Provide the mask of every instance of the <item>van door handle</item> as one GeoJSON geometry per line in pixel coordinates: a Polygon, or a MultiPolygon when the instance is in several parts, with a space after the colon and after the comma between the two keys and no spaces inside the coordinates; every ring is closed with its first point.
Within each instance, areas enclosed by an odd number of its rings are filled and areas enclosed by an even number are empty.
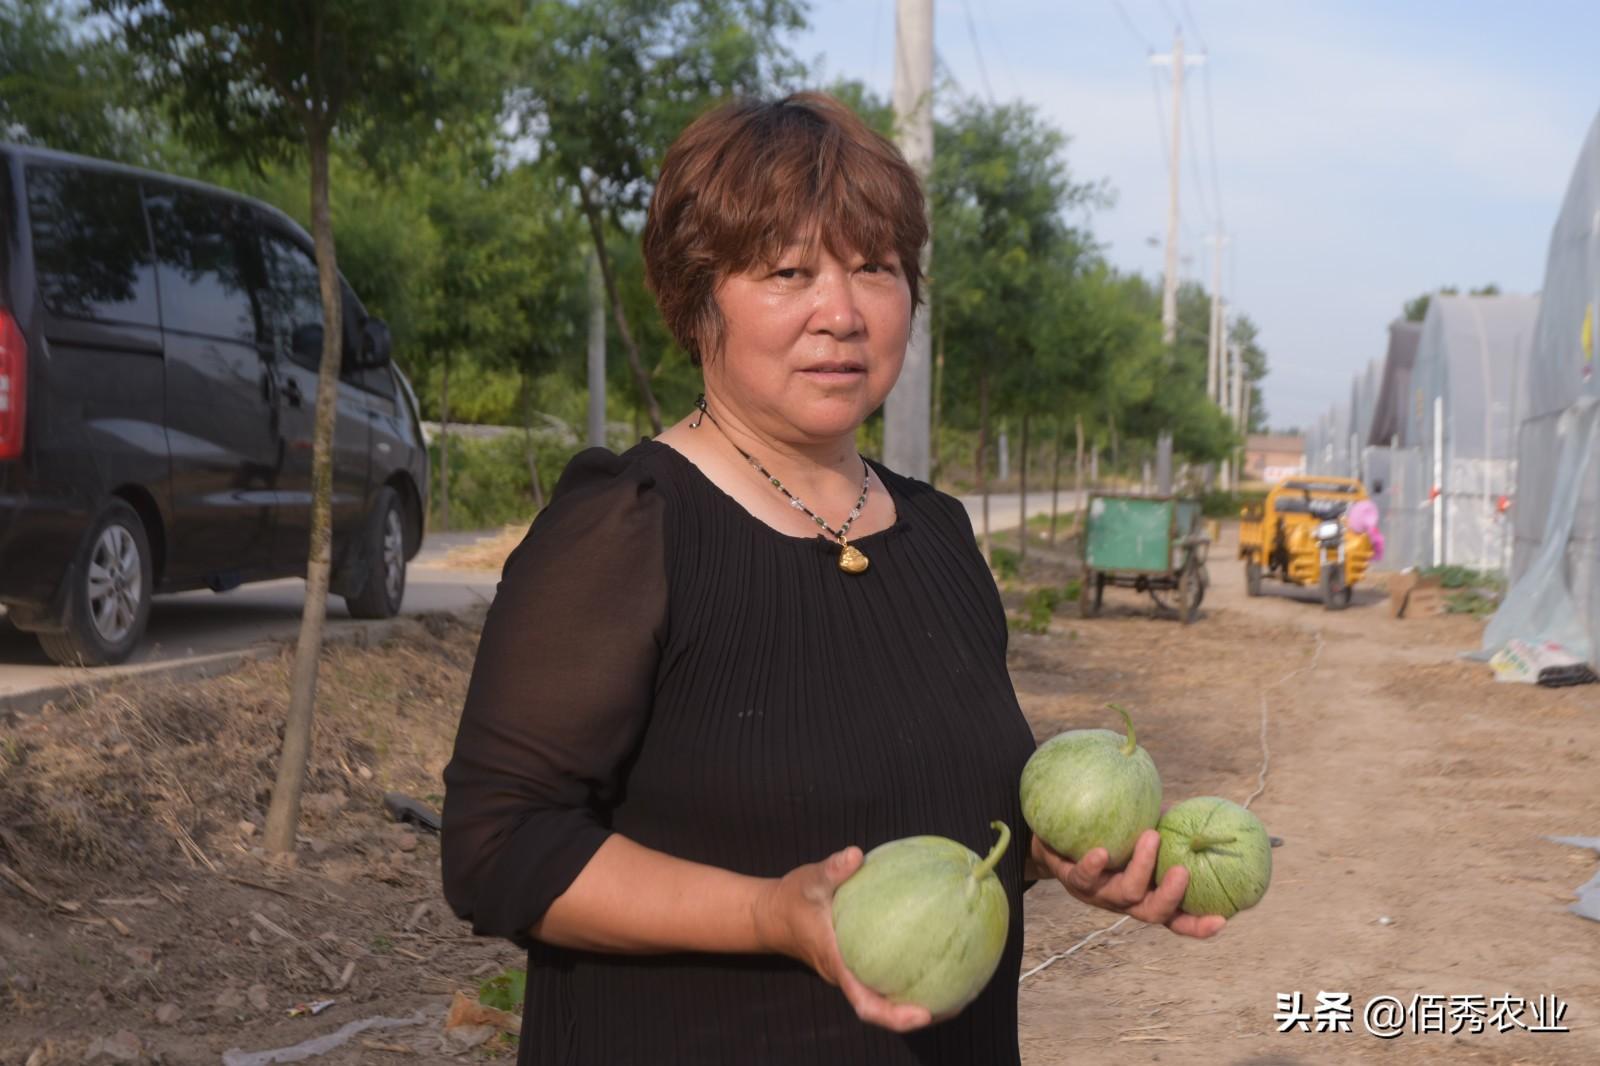
{"type": "Polygon", "coordinates": [[[284,385],[282,390],[287,401],[290,406],[298,407],[302,406],[303,395],[297,380],[291,377],[284,385]]]}

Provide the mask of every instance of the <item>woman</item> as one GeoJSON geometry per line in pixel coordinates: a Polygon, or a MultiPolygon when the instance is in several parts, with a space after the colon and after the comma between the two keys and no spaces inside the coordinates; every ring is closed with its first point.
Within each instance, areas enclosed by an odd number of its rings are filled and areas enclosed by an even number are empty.
{"type": "Polygon", "coordinates": [[[1018,777],[1035,744],[1007,678],[1004,611],[959,502],[859,456],[854,432],[895,384],[922,284],[917,257],[928,232],[918,180],[891,145],[831,98],[805,93],[774,103],[728,105],[696,121],[667,153],[643,237],[648,279],[672,333],[704,371],[704,400],[680,422],[618,457],[598,448],[580,454],[509,561],[485,628],[453,758],[445,773],[444,881],[452,907],[481,934],[505,936],[530,950],[521,1064],[1015,1063],[1024,884],[1054,875],[1079,899],[1203,936],[1222,924],[1177,913],[1186,877],[1178,870],[1151,892],[1156,835],[1148,832],[1126,872],[1107,874],[1103,850],[1074,866],[1031,839],[1019,810],[1018,777]],[[1010,935],[1000,970],[981,996],[956,1017],[934,1024],[923,1008],[892,1004],[859,984],[841,963],[831,930],[830,898],[872,846],[910,834],[939,833],[986,852],[998,817],[1017,834],[998,871],[1012,903],[1010,935]]]}

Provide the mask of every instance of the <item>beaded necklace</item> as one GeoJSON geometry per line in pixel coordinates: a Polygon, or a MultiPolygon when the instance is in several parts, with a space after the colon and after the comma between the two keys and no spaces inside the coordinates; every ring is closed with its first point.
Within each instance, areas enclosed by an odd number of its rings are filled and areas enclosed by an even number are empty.
{"type": "Polygon", "coordinates": [[[709,411],[703,393],[694,403],[702,415],[689,424],[691,429],[698,429],[702,418],[708,418],[749,464],[760,473],[789,500],[792,507],[805,513],[822,529],[838,540],[842,550],[837,563],[840,570],[853,574],[860,574],[868,568],[869,559],[858,549],[847,541],[848,530],[864,509],[870,487],[870,471],[863,458],[863,481],[860,495],[843,524],[837,529],[830,527],[827,522],[813,511],[788,489],[753,456],[737,445],[709,411]]]}

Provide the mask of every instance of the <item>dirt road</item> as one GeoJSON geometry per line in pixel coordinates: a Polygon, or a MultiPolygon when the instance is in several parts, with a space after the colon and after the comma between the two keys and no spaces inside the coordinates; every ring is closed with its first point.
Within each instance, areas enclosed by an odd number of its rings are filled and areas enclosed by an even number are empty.
{"type": "MultiPolygon", "coordinates": [[[[1596,853],[1547,842],[1544,835],[1600,835],[1600,696],[1593,687],[1556,690],[1493,683],[1485,666],[1455,658],[1478,641],[1479,625],[1461,617],[1396,621],[1378,591],[1366,591],[1347,612],[1325,612],[1311,595],[1269,585],[1267,597],[1247,599],[1239,567],[1217,551],[1202,620],[1190,627],[1151,618],[1148,598],[1108,590],[1106,616],[1090,622],[1059,614],[1048,637],[1014,636],[1012,666],[1019,695],[1040,739],[1067,728],[1114,725],[1101,705],[1112,698],[1135,710],[1141,740],[1162,770],[1167,801],[1211,793],[1244,802],[1261,782],[1263,695],[1266,709],[1265,789],[1249,805],[1285,843],[1274,851],[1274,879],[1267,898],[1210,942],[1192,942],[1130,920],[1023,982],[1021,1027],[1025,1063],[1336,1063],[1380,1058],[1387,1062],[1600,1063],[1600,925],[1567,912],[1573,889],[1595,873],[1596,853]],[[1400,1036],[1378,1038],[1364,1024],[1367,1004],[1383,995],[1425,1007],[1399,1019],[1400,1036]],[[1316,1032],[1322,992],[1349,994],[1350,1032],[1316,1032]],[[1279,997],[1298,993],[1311,1031],[1279,1032],[1279,997]],[[1541,1021],[1570,1032],[1534,1032],[1541,1021]],[[1557,1023],[1549,996],[1566,1005],[1557,1023]]],[[[1029,894],[1025,971],[1116,922],[1114,916],[1084,907],[1051,884],[1029,894]]]]}
{"type": "MultiPolygon", "coordinates": [[[[1129,706],[1172,800],[1211,793],[1243,801],[1262,785],[1262,694],[1267,702],[1265,787],[1250,804],[1283,843],[1267,898],[1212,941],[1192,942],[1129,921],[1024,980],[1020,1032],[1027,1065],[1396,1063],[1600,1063],[1600,925],[1567,913],[1573,888],[1595,874],[1595,853],[1546,842],[1544,835],[1600,835],[1600,690],[1493,685],[1484,667],[1454,658],[1476,642],[1477,624],[1460,618],[1394,621],[1372,591],[1342,614],[1284,592],[1247,600],[1237,568],[1217,553],[1203,617],[1192,627],[1152,618],[1148,598],[1108,589],[1105,617],[1086,622],[1064,607],[1044,636],[1013,633],[1011,667],[1021,700],[1041,739],[1067,728],[1112,725],[1107,699],[1129,706]],[[1363,1008],[1381,996],[1436,996],[1446,1033],[1380,1039],[1366,1032],[1363,1008]],[[1348,993],[1351,1032],[1278,1032],[1278,997],[1297,994],[1313,1028],[1319,993],[1348,993]],[[1531,1002],[1558,996],[1566,1032],[1496,1031],[1494,997],[1519,996],[1521,1026],[1537,1024],[1531,1002]],[[1483,1033],[1451,1015],[1480,996],[1483,1033]]],[[[58,1066],[98,1061],[217,1063],[228,1048],[279,1049],[374,1018],[415,1019],[415,1025],[365,1035],[314,1061],[330,1066],[510,1060],[503,1037],[443,1028],[449,998],[522,961],[511,945],[472,938],[439,898],[437,838],[388,821],[381,800],[392,789],[435,804],[478,636],[474,623],[433,615],[406,626],[381,648],[331,647],[322,667],[317,728],[297,866],[268,863],[258,843],[291,663],[285,654],[203,682],[132,681],[34,714],[0,718],[0,1065],[58,1066]],[[316,1017],[299,1006],[334,1000],[316,1017]]],[[[1025,972],[1116,921],[1043,884],[1028,895],[1025,972]]]]}

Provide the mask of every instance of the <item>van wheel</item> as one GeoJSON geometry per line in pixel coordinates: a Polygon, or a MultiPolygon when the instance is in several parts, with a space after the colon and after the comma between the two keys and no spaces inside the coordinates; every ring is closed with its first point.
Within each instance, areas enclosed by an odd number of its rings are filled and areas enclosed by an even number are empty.
{"type": "Polygon", "coordinates": [[[151,553],[142,521],[129,505],[119,500],[107,507],[90,531],[84,550],[72,569],[64,630],[57,632],[43,632],[36,634],[46,655],[59,664],[93,666],[116,664],[126,660],[142,638],[150,611],[153,579],[151,553]]]}
{"type": "Polygon", "coordinates": [[[406,574],[404,524],[399,495],[388,486],[380,490],[374,508],[368,519],[360,548],[361,588],[357,594],[344,596],[349,611],[355,618],[384,619],[398,614],[404,594],[406,574]]]}

